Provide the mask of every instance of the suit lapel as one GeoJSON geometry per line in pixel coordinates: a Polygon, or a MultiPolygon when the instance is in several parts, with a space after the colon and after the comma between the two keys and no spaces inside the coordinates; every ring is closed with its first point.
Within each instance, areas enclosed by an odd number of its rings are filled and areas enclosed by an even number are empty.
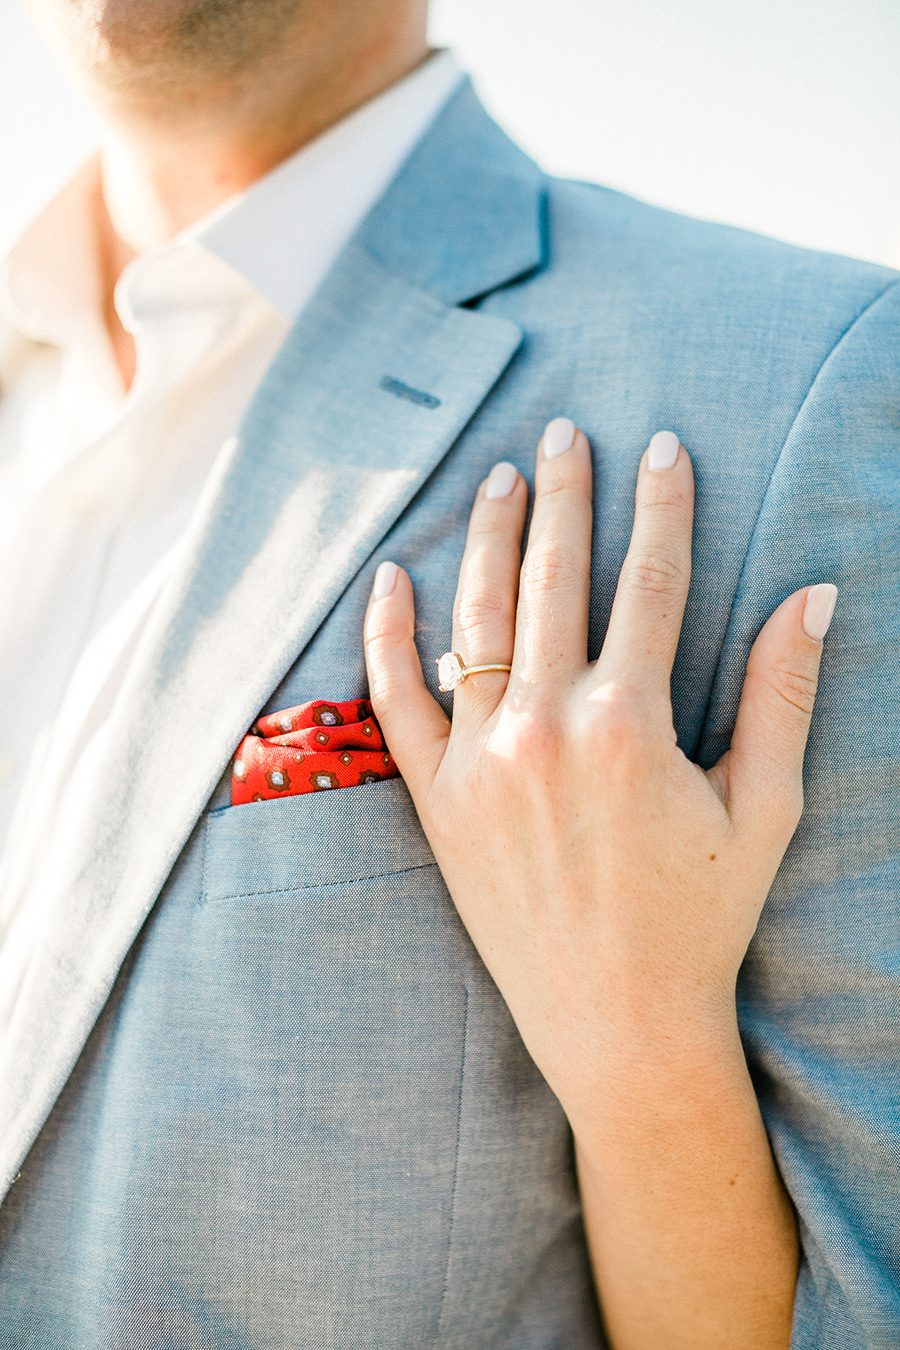
{"type": "Polygon", "coordinates": [[[485,115],[467,83],[451,101],[303,313],[258,391],[233,447],[204,493],[112,707],[40,881],[46,934],[29,968],[0,1064],[0,1197],[4,1194],[61,1091],[112,988],[123,961],[242,735],[372,551],[442,458],[507,365],[522,339],[515,323],[456,305],[536,266],[540,259],[540,174],[485,115]]]}

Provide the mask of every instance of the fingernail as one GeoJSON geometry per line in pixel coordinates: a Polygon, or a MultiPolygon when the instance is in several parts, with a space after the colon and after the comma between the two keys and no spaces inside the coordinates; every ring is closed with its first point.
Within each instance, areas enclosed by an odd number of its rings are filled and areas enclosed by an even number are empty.
{"type": "Polygon", "coordinates": [[[497,498],[509,495],[512,491],[518,476],[518,472],[515,465],[506,461],[501,461],[494,465],[486,481],[485,496],[489,498],[497,498]]]}
{"type": "Polygon", "coordinates": [[[382,561],[376,570],[373,586],[373,598],[378,599],[390,594],[394,588],[398,570],[397,564],[391,561],[382,561]]]}
{"type": "Polygon", "coordinates": [[[542,441],[545,459],[558,456],[571,448],[574,442],[576,428],[573,422],[567,417],[557,417],[549,422],[544,431],[542,441]]]}
{"type": "Polygon", "coordinates": [[[812,586],[807,595],[803,611],[803,628],[809,637],[820,640],[824,637],[828,630],[833,616],[837,594],[837,586],[831,583],[823,583],[812,586]]]}
{"type": "Polygon", "coordinates": [[[678,454],[680,442],[678,436],[670,431],[659,431],[652,436],[648,448],[648,466],[654,470],[662,470],[671,468],[675,464],[678,454]]]}

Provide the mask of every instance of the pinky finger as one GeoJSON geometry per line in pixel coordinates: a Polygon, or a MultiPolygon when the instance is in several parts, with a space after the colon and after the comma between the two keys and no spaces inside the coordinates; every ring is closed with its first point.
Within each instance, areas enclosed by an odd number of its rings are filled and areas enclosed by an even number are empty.
{"type": "Polygon", "coordinates": [[[727,770],[729,793],[743,817],[752,822],[762,820],[774,804],[782,803],[792,820],[791,833],[803,805],[803,761],[816,697],[824,637],[836,604],[837,586],[823,582],[794,593],[779,605],[760,631],[750,651],[730,748],[710,773],[720,777],[727,770]]]}
{"type": "Polygon", "coordinates": [[[371,703],[391,753],[416,805],[423,801],[433,781],[445,750],[451,725],[444,711],[427,689],[414,639],[414,604],[412,583],[407,573],[395,563],[384,560],[377,569],[364,621],[364,645],[371,703]]]}

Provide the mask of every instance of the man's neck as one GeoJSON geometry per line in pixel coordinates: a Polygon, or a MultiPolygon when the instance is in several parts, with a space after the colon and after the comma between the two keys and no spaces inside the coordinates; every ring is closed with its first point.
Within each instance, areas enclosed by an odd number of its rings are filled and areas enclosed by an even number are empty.
{"type": "Polygon", "coordinates": [[[138,254],[161,243],[196,222],[235,193],[247,187],[301,147],[419,66],[430,54],[423,32],[413,27],[402,41],[394,32],[381,51],[369,50],[349,58],[341,69],[304,86],[299,78],[278,97],[278,90],[265,90],[259,107],[251,101],[220,126],[210,117],[197,117],[197,109],[186,107],[183,122],[171,113],[163,120],[108,116],[101,156],[101,187],[97,204],[98,249],[104,298],[104,314],[125,389],[134,379],[136,358],[133,340],[120,323],[113,300],[115,285],[125,265],[138,254]]]}

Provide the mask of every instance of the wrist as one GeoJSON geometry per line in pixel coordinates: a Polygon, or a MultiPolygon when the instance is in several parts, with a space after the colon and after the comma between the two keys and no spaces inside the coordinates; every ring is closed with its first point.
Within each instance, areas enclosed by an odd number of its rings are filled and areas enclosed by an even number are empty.
{"type": "Polygon", "coordinates": [[[631,1012],[607,1024],[602,1047],[587,1071],[558,1094],[576,1139],[590,1154],[592,1147],[610,1129],[616,1132],[631,1119],[656,1119],[662,1127],[667,1122],[675,1127],[703,1112],[716,1111],[720,1102],[753,1092],[737,1021],[735,1005],[715,1011],[708,1007],[668,1008],[664,1014],[648,1006],[638,1014],[631,1012]]]}
{"type": "Polygon", "coordinates": [[[667,989],[658,994],[649,994],[645,991],[633,996],[621,995],[608,1013],[606,1047],[610,1068],[614,1068],[621,1056],[630,1059],[637,1055],[648,1062],[693,1059],[698,1056],[715,1058],[733,1051],[739,1044],[736,997],[733,985],[729,988],[703,988],[686,992],[667,989]]]}

